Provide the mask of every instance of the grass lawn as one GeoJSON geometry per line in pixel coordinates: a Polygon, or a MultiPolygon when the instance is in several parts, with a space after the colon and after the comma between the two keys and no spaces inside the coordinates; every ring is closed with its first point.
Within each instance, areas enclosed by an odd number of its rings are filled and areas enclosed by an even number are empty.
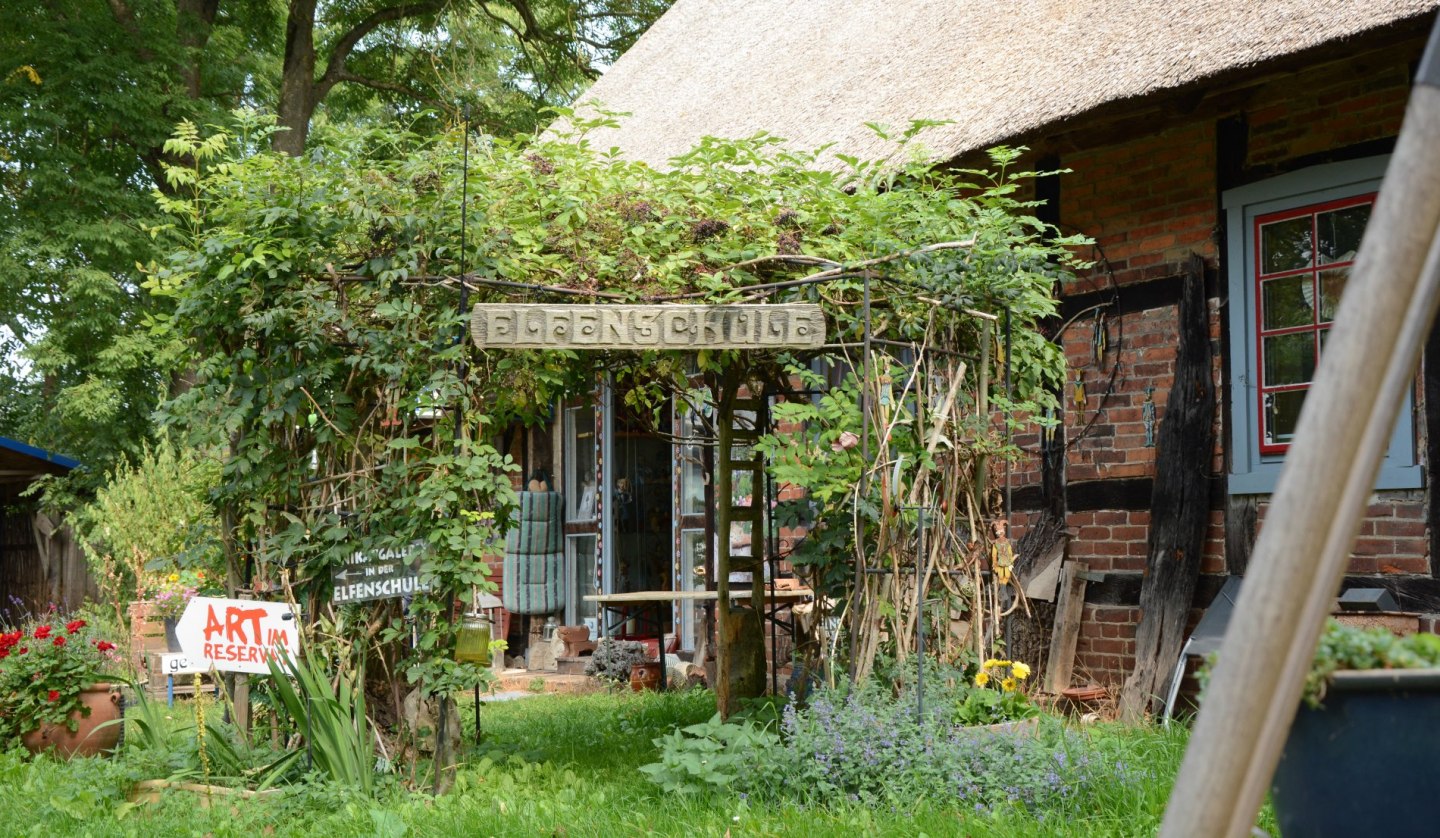
{"type": "MultiPolygon", "coordinates": [[[[1065,811],[977,814],[915,801],[892,807],[763,805],[732,795],[666,796],[635,769],[657,757],[651,740],[672,727],[705,720],[715,711],[712,693],[551,695],[483,706],[481,744],[466,746],[454,791],[437,799],[392,788],[373,801],[315,783],[291,788],[269,800],[203,808],[196,796],[172,792],[159,804],[129,805],[124,794],[138,777],[127,759],[59,761],[22,759],[18,753],[0,755],[0,835],[171,836],[427,836],[796,835],[1138,836],[1155,834],[1185,744],[1185,731],[1103,725],[1081,730],[1103,772],[1113,772],[1115,782],[1100,782],[1067,804],[1065,811]]],[[[471,743],[471,706],[461,706],[471,743]]]]}

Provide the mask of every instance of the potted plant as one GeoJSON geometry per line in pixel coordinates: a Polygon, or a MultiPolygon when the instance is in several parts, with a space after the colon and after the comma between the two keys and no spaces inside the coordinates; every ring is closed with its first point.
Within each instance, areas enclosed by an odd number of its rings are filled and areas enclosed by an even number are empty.
{"type": "Polygon", "coordinates": [[[954,719],[959,725],[985,727],[993,731],[1024,733],[1033,731],[1038,725],[1039,709],[1029,699],[1021,687],[1032,671],[1024,662],[996,659],[988,659],[982,663],[973,678],[973,685],[965,691],[963,698],[956,705],[954,719]]]}
{"type": "Polygon", "coordinates": [[[204,570],[183,569],[174,571],[166,575],[150,577],[142,590],[142,596],[151,603],[150,615],[163,621],[168,651],[175,653],[181,651],[175,632],[178,622],[190,600],[197,595],[217,593],[219,589],[214,589],[204,570]]]}
{"type": "Polygon", "coordinates": [[[1307,678],[1303,704],[1297,714],[1272,781],[1272,794],[1282,834],[1317,836],[1411,835],[1428,834],[1433,830],[1434,793],[1433,760],[1440,747],[1440,636],[1419,633],[1399,638],[1383,628],[1354,628],[1331,620],[1324,632],[1307,678]],[[1384,801],[1383,810],[1375,808],[1377,801],[1384,801]]]}
{"type": "Polygon", "coordinates": [[[59,756],[94,755],[113,748],[119,737],[119,726],[105,724],[121,717],[119,693],[105,675],[116,670],[123,661],[112,642],[88,635],[86,621],[78,619],[65,623],[35,621],[0,635],[0,748],[19,740],[32,752],[53,749],[59,756]]]}

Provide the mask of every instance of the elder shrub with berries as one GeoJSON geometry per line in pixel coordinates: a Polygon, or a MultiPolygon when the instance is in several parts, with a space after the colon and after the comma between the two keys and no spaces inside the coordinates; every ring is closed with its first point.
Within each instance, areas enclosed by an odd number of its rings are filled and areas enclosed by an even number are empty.
{"type": "Polygon", "coordinates": [[[79,619],[65,621],[58,614],[50,614],[47,619],[36,619],[18,627],[0,631],[0,750],[44,723],[66,726],[73,731],[79,723],[71,714],[88,712],[79,699],[82,689],[106,679],[107,674],[119,671],[124,661],[111,641],[88,634],[86,621],[79,619]]]}

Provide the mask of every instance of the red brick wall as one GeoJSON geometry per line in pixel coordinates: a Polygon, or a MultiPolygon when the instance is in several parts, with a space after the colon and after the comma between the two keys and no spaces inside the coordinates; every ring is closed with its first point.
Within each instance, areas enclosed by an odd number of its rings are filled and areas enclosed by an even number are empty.
{"type": "MultiPolygon", "coordinates": [[[[1097,247],[1080,255],[1097,260],[1096,269],[1065,288],[1066,295],[1108,290],[1113,282],[1122,287],[1178,275],[1191,252],[1201,255],[1211,270],[1218,268],[1220,213],[1216,182],[1216,122],[1233,112],[1209,113],[1134,138],[1061,153],[1060,164],[1074,173],[1061,175],[1060,228],[1092,236],[1097,247]]],[[[1175,358],[1176,309],[1172,303],[1110,319],[1110,340],[1119,346],[1099,365],[1093,360],[1091,314],[1082,317],[1062,335],[1073,381],[1077,370],[1084,377],[1089,403],[1077,410],[1071,384],[1066,389],[1067,478],[1072,496],[1084,482],[1153,476],[1155,448],[1146,446],[1142,413],[1148,387],[1153,387],[1157,431],[1164,418],[1175,358]]],[[[1277,173],[1330,150],[1395,136],[1404,109],[1415,48],[1374,51],[1263,84],[1252,91],[1243,111],[1249,126],[1246,166],[1258,173],[1277,173]]],[[[1430,570],[1423,491],[1377,494],[1363,525],[1350,568],[1352,574],[1428,574],[1430,570]]],[[[1140,574],[1146,563],[1149,511],[1144,509],[1070,512],[1070,556],[1105,574],[1140,574]]],[[[1123,682],[1133,664],[1135,626],[1141,615],[1135,604],[1102,605],[1091,602],[1084,609],[1075,678],[1114,685],[1123,682]]],[[[1202,572],[1224,574],[1224,512],[1211,512],[1202,572]]],[[[1029,433],[1015,440],[1030,454],[1014,466],[1014,487],[1039,484],[1038,435],[1029,433]]],[[[1217,402],[1225,376],[1225,361],[1219,357],[1221,322],[1228,316],[1219,299],[1210,300],[1217,402]]],[[[1214,474],[1223,475],[1226,432],[1218,410],[1214,474]]],[[[1016,514],[1016,535],[1033,516],[1016,514]]]]}

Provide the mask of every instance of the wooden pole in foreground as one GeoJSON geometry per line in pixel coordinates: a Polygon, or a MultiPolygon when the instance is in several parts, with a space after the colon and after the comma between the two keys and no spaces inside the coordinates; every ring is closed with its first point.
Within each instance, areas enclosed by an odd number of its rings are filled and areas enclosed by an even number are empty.
{"type": "Polygon", "coordinates": [[[1422,60],[1400,134],[1317,375],[1312,386],[1222,648],[1163,822],[1161,836],[1249,836],[1299,703],[1303,681],[1340,582],[1405,390],[1412,386],[1417,361],[1440,298],[1440,68],[1440,24],[1438,20],[1422,60]]]}

